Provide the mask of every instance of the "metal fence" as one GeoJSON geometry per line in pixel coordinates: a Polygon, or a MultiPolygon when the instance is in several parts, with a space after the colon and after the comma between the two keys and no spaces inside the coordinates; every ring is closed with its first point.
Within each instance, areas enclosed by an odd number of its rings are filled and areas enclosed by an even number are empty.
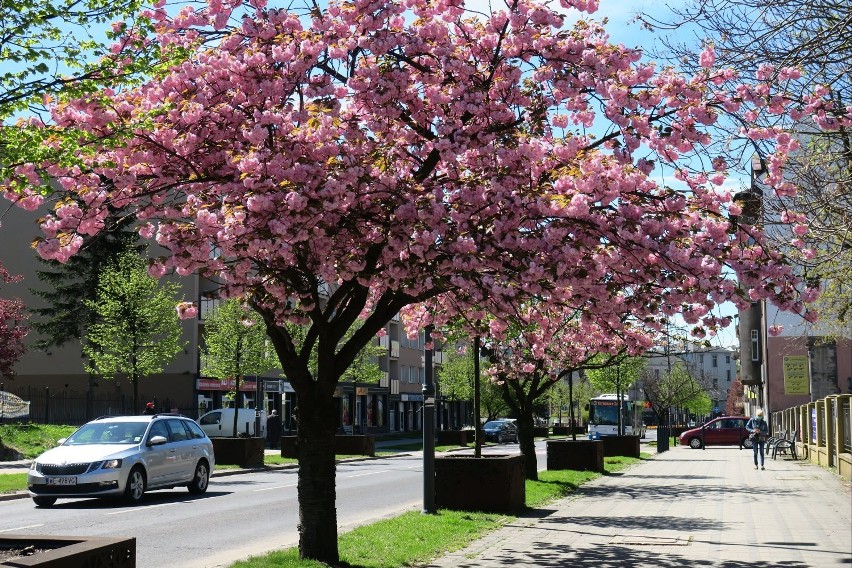
{"type": "MultiPolygon", "coordinates": [[[[92,395],[87,393],[73,390],[63,390],[57,391],[46,388],[29,387],[12,389],[7,386],[6,390],[30,403],[29,415],[15,418],[0,417],[4,422],[28,422],[46,424],[57,424],[80,425],[100,416],[115,416],[139,414],[142,409],[133,407],[133,397],[122,393],[108,394],[97,393],[92,395]]],[[[196,418],[199,409],[189,401],[182,402],[140,395],[140,400],[145,402],[153,400],[158,411],[175,411],[196,418]]]]}
{"type": "Polygon", "coordinates": [[[843,442],[844,446],[843,451],[845,453],[852,453],[852,412],[850,409],[852,405],[849,400],[843,400],[842,408],[839,414],[841,424],[840,425],[841,431],[844,431],[843,442]]]}

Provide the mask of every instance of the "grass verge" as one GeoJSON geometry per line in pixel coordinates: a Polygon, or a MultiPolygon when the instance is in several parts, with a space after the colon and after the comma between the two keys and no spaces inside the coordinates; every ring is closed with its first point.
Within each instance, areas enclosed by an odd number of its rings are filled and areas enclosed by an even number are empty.
{"type": "Polygon", "coordinates": [[[15,450],[22,454],[27,459],[33,459],[48,449],[55,447],[57,440],[67,437],[76,430],[77,426],[59,425],[27,424],[6,424],[0,426],[0,440],[4,446],[15,450]]]}
{"type": "Polygon", "coordinates": [[[27,473],[14,473],[12,474],[0,474],[0,494],[14,492],[26,489],[27,485],[27,473]]]}
{"type": "MultiPolygon", "coordinates": [[[[480,537],[514,519],[505,515],[441,510],[436,515],[427,515],[414,511],[358,528],[340,535],[338,541],[340,560],[339,566],[354,568],[390,568],[423,564],[444,554],[458,550],[480,537]]],[[[540,471],[538,481],[526,481],[526,504],[528,508],[536,508],[568,495],[584,483],[601,476],[601,473],[568,470],[540,471]]],[[[300,561],[296,547],[236,562],[229,568],[327,568],[326,564],[313,561],[300,561]]],[[[605,458],[606,474],[612,474],[651,456],[643,452],[642,458],[614,457],[605,458]]]]}

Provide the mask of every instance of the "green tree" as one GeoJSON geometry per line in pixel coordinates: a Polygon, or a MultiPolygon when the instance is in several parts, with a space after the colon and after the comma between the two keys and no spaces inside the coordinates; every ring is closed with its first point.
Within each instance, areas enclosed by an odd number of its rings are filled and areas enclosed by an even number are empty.
{"type": "MultiPolygon", "coordinates": [[[[54,260],[39,259],[45,268],[36,273],[42,285],[29,291],[42,300],[40,305],[29,307],[33,316],[32,327],[39,335],[33,345],[37,350],[48,351],[54,347],[61,346],[70,341],[86,341],[88,327],[96,321],[97,315],[86,300],[95,302],[98,289],[98,279],[105,266],[117,259],[122,254],[131,250],[142,252],[143,246],[138,244],[138,235],[131,227],[134,217],[117,213],[106,218],[105,224],[110,230],[88,238],[79,255],[72,257],[64,264],[54,260]]],[[[87,418],[92,419],[93,376],[89,374],[89,387],[87,393],[87,418]]],[[[88,365],[82,348],[80,353],[84,366],[88,365]]]]}
{"type": "MultiPolygon", "coordinates": [[[[606,363],[605,362],[609,357],[605,355],[598,355],[593,360],[593,364],[602,364],[603,366],[587,369],[586,375],[593,386],[597,389],[604,392],[614,392],[619,397],[626,393],[628,388],[638,380],[647,363],[643,357],[620,357],[613,359],[606,363]]],[[[623,435],[624,430],[623,417],[620,411],[618,429],[619,435],[623,435]]]]}
{"type": "MultiPolygon", "coordinates": [[[[240,408],[240,382],[244,375],[259,375],[267,372],[277,366],[277,361],[266,334],[265,326],[260,316],[239,300],[233,298],[222,302],[204,320],[204,345],[201,356],[201,362],[206,374],[222,379],[234,378],[234,409],[240,408]]],[[[234,412],[233,433],[238,432],[238,412],[234,412]]]]}
{"type": "Polygon", "coordinates": [[[693,402],[700,403],[700,398],[703,393],[706,397],[706,388],[691,374],[681,361],[672,366],[670,370],[660,374],[659,378],[646,373],[643,378],[643,386],[647,400],[658,419],[660,425],[666,424],[669,410],[673,408],[685,407],[693,402]]]}
{"type": "Polygon", "coordinates": [[[139,408],[138,382],[142,378],[162,372],[164,366],[186,345],[181,340],[182,330],[175,307],[178,302],[178,286],[174,284],[161,284],[147,273],[145,261],[137,253],[127,252],[104,268],[99,277],[96,300],[84,300],[97,317],[97,321],[89,326],[83,349],[90,362],[87,368],[88,372],[111,379],[120,374],[126,375],[133,386],[134,407],[139,408]]]}
{"type": "Polygon", "coordinates": [[[448,401],[459,401],[472,400],[474,384],[474,362],[471,349],[454,345],[445,345],[443,352],[443,358],[438,375],[437,382],[441,393],[448,401]]]}
{"type": "Polygon", "coordinates": [[[116,65],[109,59],[99,59],[108,52],[105,43],[108,39],[106,24],[129,17],[137,11],[141,4],[140,0],[0,0],[0,57],[5,63],[0,75],[0,120],[33,104],[41,104],[44,96],[58,93],[69,86],[88,81],[103,80],[114,75],[116,65]]]}

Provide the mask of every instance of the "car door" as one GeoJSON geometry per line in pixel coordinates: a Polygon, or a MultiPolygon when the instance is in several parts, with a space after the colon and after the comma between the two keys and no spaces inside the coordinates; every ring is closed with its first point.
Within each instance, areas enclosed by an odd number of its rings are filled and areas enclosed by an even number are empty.
{"type": "Polygon", "coordinates": [[[731,441],[730,444],[740,444],[741,440],[747,436],[745,428],[746,420],[741,418],[729,419],[730,423],[729,428],[731,441]]]}
{"type": "Polygon", "coordinates": [[[197,447],[197,444],[185,427],[182,420],[174,418],[170,418],[165,421],[169,430],[170,436],[169,438],[175,458],[172,470],[171,481],[182,481],[191,479],[194,472],[195,463],[193,446],[197,447]]]}
{"type": "Polygon", "coordinates": [[[203,431],[210,437],[222,436],[225,435],[222,431],[223,414],[220,409],[216,411],[212,411],[204,415],[200,418],[199,423],[203,431]]]}
{"type": "Polygon", "coordinates": [[[721,426],[722,426],[721,420],[717,419],[707,424],[704,428],[703,433],[704,442],[705,446],[715,445],[719,445],[723,443],[723,434],[721,426]]]}
{"type": "Polygon", "coordinates": [[[155,420],[150,427],[146,440],[146,449],[144,457],[147,473],[147,484],[150,486],[155,486],[163,484],[170,478],[174,460],[174,455],[172,451],[171,444],[168,442],[170,434],[164,420],[155,420]],[[163,436],[167,441],[166,443],[152,446],[147,445],[156,436],[163,436]]]}

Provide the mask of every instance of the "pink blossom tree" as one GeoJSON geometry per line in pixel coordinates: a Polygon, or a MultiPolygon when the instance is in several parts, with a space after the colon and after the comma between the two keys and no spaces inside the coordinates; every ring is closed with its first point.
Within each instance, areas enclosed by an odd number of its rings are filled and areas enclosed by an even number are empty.
{"type": "MultiPolygon", "coordinates": [[[[45,221],[41,255],[62,260],[76,253],[84,235],[100,232],[109,206],[133,208],[141,222],[140,235],[153,239],[169,253],[151,264],[151,274],[199,272],[221,278],[224,296],[247,296],[262,316],[282,367],[298,395],[300,555],[334,563],[338,560],[334,477],[335,385],[364,346],[403,308],[416,305],[410,326],[441,322],[487,300],[495,313],[510,312],[522,298],[538,296],[584,311],[584,317],[620,313],[654,329],[665,318],[681,312],[700,335],[728,322],[712,315],[713,304],[731,300],[742,306],[763,298],[804,313],[790,270],[781,256],[763,245],[763,235],[753,227],[728,223],[726,212],[738,212],[723,189],[725,164],[705,167],[695,152],[708,142],[718,107],[752,104],[757,112],[782,112],[783,106],[754,104],[762,99],[748,87],[728,93],[716,86],[718,77],[733,78],[734,72],[707,67],[690,78],[640,63],[640,52],[609,44],[601,26],[583,21],[569,28],[554,7],[531,0],[513,0],[486,13],[466,11],[462,0],[351,1],[308,6],[303,13],[267,7],[265,0],[252,0],[235,19],[238,1],[210,1],[205,9],[186,8],[172,18],[161,8],[150,10],[163,62],[149,82],[120,92],[106,90],[61,102],[52,115],[60,135],[46,138],[48,146],[66,156],[61,162],[22,164],[5,184],[20,189],[6,194],[25,208],[40,205],[46,174],[80,200],[60,200],[45,221]],[[651,174],[662,163],[681,188],[660,185],[651,174]],[[363,324],[347,339],[343,337],[360,315],[363,324]],[[291,323],[304,324],[305,334],[292,335],[291,323]]],[[[793,191],[780,172],[790,141],[783,138],[766,181],[781,192],[793,191]]],[[[562,9],[595,11],[595,0],[561,0],[562,9]]],[[[743,133],[743,137],[775,138],[772,129],[743,133]]]]}
{"type": "MultiPolygon", "coordinates": [[[[23,341],[29,330],[26,324],[27,317],[23,303],[18,299],[12,299],[0,298],[0,376],[7,377],[13,377],[13,367],[26,349],[23,341]]],[[[0,264],[0,281],[7,283],[18,282],[21,276],[13,276],[0,264]]]]}
{"type": "Polygon", "coordinates": [[[490,337],[485,343],[491,365],[488,372],[492,380],[500,387],[504,400],[517,420],[521,453],[524,457],[526,479],[539,479],[534,442],[534,407],[551,388],[568,375],[579,370],[604,368],[626,355],[638,356],[645,353],[654,343],[655,335],[616,309],[607,313],[606,309],[595,309],[570,307],[547,301],[525,302],[508,318],[498,335],[490,337]]]}

